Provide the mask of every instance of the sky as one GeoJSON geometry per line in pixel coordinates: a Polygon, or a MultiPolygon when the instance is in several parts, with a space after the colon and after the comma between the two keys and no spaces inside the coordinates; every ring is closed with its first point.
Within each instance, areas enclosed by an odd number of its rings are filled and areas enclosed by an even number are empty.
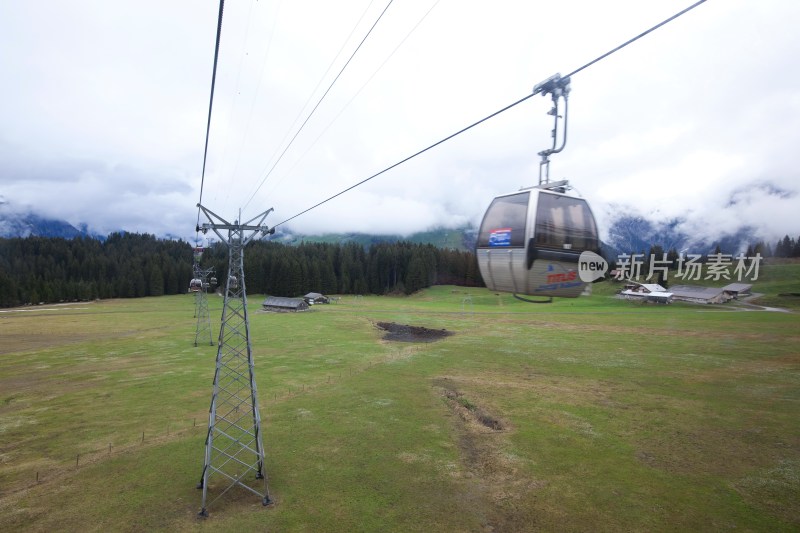
{"type": "MultiPolygon", "coordinates": [[[[273,207],[265,223],[298,233],[353,232],[408,234],[436,227],[477,226],[492,197],[538,183],[539,151],[551,145],[550,99],[537,96],[285,224],[279,223],[531,93],[535,84],[558,72],[565,75],[690,5],[691,1],[582,0],[544,1],[408,0],[227,0],[225,7],[205,175],[203,161],[219,2],[215,0],[132,1],[48,0],[41,2],[0,2],[0,198],[6,210],[28,211],[85,225],[101,234],[121,229],[194,239],[201,191],[204,206],[226,219],[246,221],[273,207]],[[382,16],[351,60],[346,63],[382,12],[382,16]]],[[[657,222],[680,217],[686,234],[715,236],[748,225],[766,239],[800,235],[800,126],[800,3],[783,0],[709,0],[687,14],[573,76],[566,149],[551,158],[551,179],[567,179],[591,204],[603,236],[619,214],[643,215],[657,222]]]]}

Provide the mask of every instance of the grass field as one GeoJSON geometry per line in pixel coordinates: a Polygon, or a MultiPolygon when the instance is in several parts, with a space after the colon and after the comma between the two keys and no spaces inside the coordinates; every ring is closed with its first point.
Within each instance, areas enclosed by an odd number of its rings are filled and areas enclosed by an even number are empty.
{"type": "MultiPolygon", "coordinates": [[[[259,313],[261,297],[250,296],[251,326],[271,494],[276,504],[265,509],[254,495],[236,490],[211,507],[209,519],[198,519],[204,440],[216,348],[194,345],[193,299],[181,296],[35,307],[0,313],[0,531],[443,531],[798,531],[800,521],[800,312],[735,311],[732,306],[640,305],[611,298],[612,285],[599,283],[592,297],[532,306],[482,289],[435,287],[409,297],[342,297],[341,302],[296,315],[259,313]],[[380,320],[447,330],[455,334],[433,343],[388,343],[374,324],[380,320]]],[[[800,270],[790,265],[763,277],[770,306],[789,301],[776,293],[800,292],[800,270]]],[[[210,298],[211,317],[219,317],[221,299],[210,298]]]]}

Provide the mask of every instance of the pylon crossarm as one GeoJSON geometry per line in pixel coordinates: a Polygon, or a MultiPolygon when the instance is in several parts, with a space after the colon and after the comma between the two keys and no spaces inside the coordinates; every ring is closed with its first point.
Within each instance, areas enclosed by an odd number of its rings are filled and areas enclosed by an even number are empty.
{"type": "Polygon", "coordinates": [[[260,220],[254,225],[257,227],[262,227],[263,222],[266,218],[275,208],[271,208],[257,215],[243,224],[246,226],[251,226],[251,223],[257,219],[260,220]]]}
{"type": "Polygon", "coordinates": [[[230,225],[230,222],[229,222],[209,209],[205,207],[198,203],[197,207],[203,211],[203,212],[212,224],[215,223],[215,218],[218,223],[225,225],[230,225]]]}
{"type": "Polygon", "coordinates": [[[198,226],[196,229],[205,233],[210,229],[214,231],[221,240],[230,246],[232,239],[224,237],[220,231],[227,230],[237,234],[237,239],[242,245],[246,245],[258,235],[262,236],[274,232],[274,228],[270,228],[262,223],[266,220],[266,216],[275,209],[271,208],[264,212],[257,215],[245,223],[240,223],[236,221],[232,224],[220,216],[198,203],[197,206],[206,216],[210,222],[198,226]],[[244,232],[252,232],[246,238],[244,232]],[[258,224],[251,224],[252,222],[258,220],[258,224]]]}
{"type": "Polygon", "coordinates": [[[211,224],[206,224],[198,225],[197,230],[205,233],[208,229],[212,229],[217,235],[222,242],[227,242],[226,238],[218,231],[217,224],[213,223],[215,219],[223,225],[229,226],[230,223],[215,213],[198,203],[197,206],[206,216],[211,224]]]}

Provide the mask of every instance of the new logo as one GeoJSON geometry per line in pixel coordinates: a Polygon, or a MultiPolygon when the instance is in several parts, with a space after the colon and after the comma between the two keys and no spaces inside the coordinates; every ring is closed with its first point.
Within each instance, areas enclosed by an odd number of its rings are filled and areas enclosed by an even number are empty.
{"type": "Polygon", "coordinates": [[[590,251],[585,251],[580,254],[578,273],[580,278],[583,282],[590,283],[604,276],[608,269],[608,263],[602,256],[590,251]]]}

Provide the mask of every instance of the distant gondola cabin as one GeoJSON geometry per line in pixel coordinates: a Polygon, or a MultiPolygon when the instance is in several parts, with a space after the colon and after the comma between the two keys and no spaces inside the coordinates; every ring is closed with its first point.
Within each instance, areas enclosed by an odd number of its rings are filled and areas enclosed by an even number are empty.
{"type": "Polygon", "coordinates": [[[189,288],[189,292],[198,292],[202,290],[203,288],[203,283],[201,279],[199,279],[195,278],[190,281],[189,288]]]}

